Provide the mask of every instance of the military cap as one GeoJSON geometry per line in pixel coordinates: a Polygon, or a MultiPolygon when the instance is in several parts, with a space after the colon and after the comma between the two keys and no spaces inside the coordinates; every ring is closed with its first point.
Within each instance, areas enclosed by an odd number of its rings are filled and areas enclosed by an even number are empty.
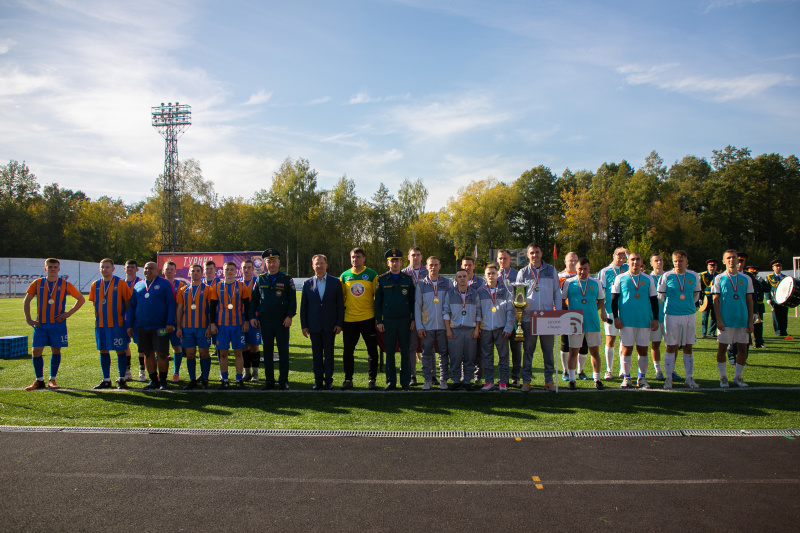
{"type": "Polygon", "coordinates": [[[403,254],[400,250],[396,248],[392,248],[392,249],[387,250],[384,255],[386,259],[403,259],[403,254]]]}
{"type": "Polygon", "coordinates": [[[745,252],[739,252],[738,255],[738,261],[740,262],[749,258],[748,254],[745,252]]]}
{"type": "Polygon", "coordinates": [[[712,264],[717,265],[719,264],[717,260],[713,259],[707,259],[706,262],[706,264],[712,264]]]}
{"type": "Polygon", "coordinates": [[[779,259],[773,259],[770,263],[770,267],[775,266],[773,265],[778,264],[782,266],[782,261],[779,259]]]}
{"type": "Polygon", "coordinates": [[[747,265],[746,270],[750,272],[756,273],[759,271],[758,267],[754,266],[748,266],[747,265]]]}
{"type": "Polygon", "coordinates": [[[274,248],[268,248],[261,254],[262,258],[267,259],[281,258],[280,257],[280,251],[274,248]]]}

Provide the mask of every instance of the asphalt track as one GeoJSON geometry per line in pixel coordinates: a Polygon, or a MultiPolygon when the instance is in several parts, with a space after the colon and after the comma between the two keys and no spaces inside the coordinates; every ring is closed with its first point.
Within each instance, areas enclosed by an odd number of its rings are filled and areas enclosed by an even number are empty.
{"type": "Polygon", "coordinates": [[[204,435],[128,433],[0,432],[0,531],[261,531],[275,529],[294,531],[359,531],[544,530],[729,531],[796,530],[800,516],[800,438],[787,437],[412,438],[271,436],[239,434],[204,435]]]}

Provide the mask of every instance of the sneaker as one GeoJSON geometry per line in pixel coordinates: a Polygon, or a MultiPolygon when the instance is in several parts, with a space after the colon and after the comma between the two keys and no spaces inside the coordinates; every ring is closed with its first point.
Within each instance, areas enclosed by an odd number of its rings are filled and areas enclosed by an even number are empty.
{"type": "Polygon", "coordinates": [[[179,374],[178,373],[174,373],[172,377],[172,382],[174,383],[178,383],[180,380],[179,374]]]}
{"type": "Polygon", "coordinates": [[[699,389],[700,387],[694,380],[693,378],[687,378],[685,382],[685,386],[691,389],[699,389]]]}
{"type": "Polygon", "coordinates": [[[194,380],[190,380],[188,384],[184,386],[182,390],[192,390],[196,388],[197,386],[197,379],[192,379],[194,380]]]}
{"type": "Polygon", "coordinates": [[[632,379],[629,377],[624,377],[622,382],[620,386],[620,388],[632,388],[632,379]]]}
{"type": "MultiPolygon", "coordinates": [[[[368,390],[376,390],[376,383],[374,379],[368,381],[368,390]]],[[[350,388],[352,388],[352,383],[351,381],[350,388]]],[[[345,390],[343,384],[342,390],[345,390]]]]}
{"type": "Polygon", "coordinates": [[[499,391],[502,392],[506,392],[507,390],[507,385],[504,383],[500,383],[499,386],[499,391]]]}
{"type": "Polygon", "coordinates": [[[252,375],[249,369],[245,371],[243,377],[243,381],[249,381],[252,379],[252,375]]]}
{"type": "Polygon", "coordinates": [[[33,381],[31,385],[25,387],[25,390],[31,391],[30,390],[42,389],[46,388],[46,383],[42,380],[38,380],[38,379],[33,381]]]}
{"type": "Polygon", "coordinates": [[[59,386],[57,384],[55,379],[53,378],[51,378],[47,383],[47,387],[50,389],[55,390],[59,389],[59,386]]]}
{"type": "Polygon", "coordinates": [[[159,390],[169,390],[168,382],[166,380],[164,381],[160,381],[159,385],[159,390]]]}
{"type": "Polygon", "coordinates": [[[720,379],[720,387],[724,389],[730,388],[729,387],[729,385],[728,380],[726,376],[722,376],[720,379]]]}
{"type": "Polygon", "coordinates": [[[664,380],[663,390],[672,390],[673,386],[673,381],[672,377],[669,377],[664,380]]]}
{"type": "Polygon", "coordinates": [[[290,388],[288,384],[289,383],[279,383],[278,386],[279,390],[289,390],[290,388]]]}
{"type": "Polygon", "coordinates": [[[393,391],[397,389],[396,385],[390,383],[386,385],[383,390],[386,391],[393,391]]]}
{"type": "Polygon", "coordinates": [[[544,385],[544,389],[549,392],[555,392],[556,390],[555,384],[553,382],[549,382],[544,385]]]}
{"type": "Polygon", "coordinates": [[[209,383],[207,379],[205,379],[201,378],[200,381],[201,388],[204,390],[208,390],[209,388],[209,383]]]}
{"type": "Polygon", "coordinates": [[[133,379],[132,374],[130,368],[128,368],[125,375],[125,381],[129,381],[133,379]]]}
{"type": "Polygon", "coordinates": [[[239,390],[243,390],[247,387],[245,387],[244,380],[237,380],[236,383],[236,388],[239,390]]]}
{"type": "Polygon", "coordinates": [[[510,381],[510,386],[513,387],[519,387],[520,383],[519,384],[519,379],[512,379],[511,383],[510,381]]]}
{"type": "Polygon", "coordinates": [[[654,379],[657,381],[665,381],[665,377],[663,373],[664,372],[659,371],[656,375],[654,379]]]}
{"type": "Polygon", "coordinates": [[[143,369],[139,371],[138,380],[139,382],[143,382],[147,381],[147,375],[145,370],[143,369]]]}
{"type": "Polygon", "coordinates": [[[259,381],[258,370],[259,369],[255,368],[253,369],[252,370],[252,376],[250,380],[252,382],[257,382],[259,381]]]}
{"type": "Polygon", "coordinates": [[[230,387],[229,382],[230,381],[222,381],[219,387],[218,386],[218,390],[229,390],[230,387]]]}
{"type": "Polygon", "coordinates": [[[151,380],[148,384],[143,387],[142,390],[158,390],[160,387],[160,382],[151,380]]]}
{"type": "Polygon", "coordinates": [[[111,382],[109,381],[103,380],[97,385],[92,388],[95,390],[106,389],[111,388],[111,382]]]}
{"type": "Polygon", "coordinates": [[[577,389],[575,381],[570,381],[568,386],[569,390],[573,391],[577,389]]]}
{"type": "Polygon", "coordinates": [[[678,382],[683,381],[683,378],[674,371],[673,370],[672,376],[673,382],[678,382]]]}
{"type": "Polygon", "coordinates": [[[569,381],[569,377],[568,373],[563,373],[561,377],[561,380],[564,381],[569,381]]]}
{"type": "Polygon", "coordinates": [[[528,392],[531,390],[531,386],[530,383],[523,383],[521,387],[521,391],[524,392],[528,392]]]}
{"type": "Polygon", "coordinates": [[[487,392],[493,390],[494,387],[494,383],[490,382],[485,382],[484,386],[481,389],[481,391],[487,392]]]}
{"type": "Polygon", "coordinates": [[[637,387],[641,389],[650,389],[650,386],[645,377],[641,377],[637,379],[637,387]]]}
{"type": "MultiPolygon", "coordinates": [[[[346,390],[351,389],[353,388],[353,384],[352,380],[344,380],[342,386],[341,385],[341,390],[346,390]]],[[[370,381],[370,382],[373,386],[374,388],[374,381],[370,381]]]]}
{"type": "Polygon", "coordinates": [[[118,390],[122,390],[129,389],[126,379],[119,379],[117,382],[117,388],[118,390]]]}
{"type": "Polygon", "coordinates": [[[425,381],[421,389],[421,390],[426,391],[427,391],[431,390],[432,386],[432,382],[430,381],[425,381]]]}
{"type": "Polygon", "coordinates": [[[587,380],[591,379],[583,372],[581,372],[578,374],[578,378],[581,380],[587,380]]]}
{"type": "Polygon", "coordinates": [[[612,372],[610,371],[606,371],[604,375],[604,379],[607,380],[609,380],[613,378],[612,372]]]}
{"type": "Polygon", "coordinates": [[[748,383],[743,382],[743,378],[740,376],[734,378],[734,382],[738,387],[743,388],[749,387],[748,383]]]}
{"type": "Polygon", "coordinates": [[[416,378],[416,376],[412,376],[410,379],[409,387],[410,386],[417,386],[418,384],[416,378]]]}
{"type": "Polygon", "coordinates": [[[594,383],[595,389],[600,390],[604,390],[605,388],[604,384],[599,380],[596,380],[594,383]]]}
{"type": "Polygon", "coordinates": [[[448,386],[446,380],[442,380],[439,385],[440,390],[446,391],[447,389],[448,391],[448,386]]]}

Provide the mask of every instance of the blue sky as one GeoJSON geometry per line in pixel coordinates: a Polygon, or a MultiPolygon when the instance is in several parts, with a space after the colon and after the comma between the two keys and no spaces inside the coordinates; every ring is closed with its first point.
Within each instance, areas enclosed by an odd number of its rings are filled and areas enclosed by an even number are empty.
{"type": "Polygon", "coordinates": [[[594,170],[604,162],[626,159],[636,167],[655,149],[668,165],[688,154],[711,158],[711,151],[730,144],[760,153],[798,154],[800,135],[800,1],[711,0],[656,2],[390,0],[177,2],[69,0],[0,1],[0,160],[25,160],[41,182],[134,201],[146,196],[163,167],[164,141],[150,125],[150,108],[163,102],[191,104],[193,124],[179,141],[180,158],[195,158],[221,195],[246,197],[270,185],[272,174],[286,157],[309,159],[322,188],[330,188],[344,174],[355,181],[359,197],[370,197],[383,181],[393,193],[404,178],[421,178],[429,190],[428,210],[439,209],[468,182],[491,177],[508,182],[541,163],[560,175],[565,168],[594,170]]]}

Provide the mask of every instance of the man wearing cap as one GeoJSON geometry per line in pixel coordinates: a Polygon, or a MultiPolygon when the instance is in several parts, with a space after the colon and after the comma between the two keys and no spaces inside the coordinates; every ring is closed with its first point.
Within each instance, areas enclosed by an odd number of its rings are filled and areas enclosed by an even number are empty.
{"type": "Polygon", "coordinates": [[[409,339],[415,327],[414,317],[415,287],[413,278],[401,271],[403,254],[399,249],[393,248],[384,253],[390,270],[378,276],[377,280],[374,307],[377,331],[383,332],[386,355],[385,367],[386,377],[386,391],[396,390],[397,372],[395,361],[395,352],[398,341],[401,355],[400,366],[400,384],[403,390],[410,391],[409,339]]]}
{"type": "Polygon", "coordinates": [[[701,288],[702,290],[700,303],[703,308],[701,320],[701,337],[705,338],[707,334],[711,336],[716,336],[717,323],[711,293],[711,289],[718,265],[718,262],[714,259],[709,259],[706,261],[707,269],[700,276],[701,288]]]}
{"type": "Polygon", "coordinates": [[[770,263],[773,273],[767,275],[767,281],[770,286],[768,301],[772,309],[773,324],[775,335],[790,338],[787,331],[788,321],[788,307],[778,304],[776,300],[776,294],[778,286],[782,280],[786,277],[782,272],[782,263],[779,259],[775,259],[770,263]]]}
{"type": "MultiPolygon", "coordinates": [[[[408,256],[409,265],[401,271],[412,277],[415,286],[428,275],[428,271],[426,267],[422,262],[422,254],[421,249],[417,246],[411,246],[408,251],[408,256]]],[[[411,380],[410,385],[416,385],[417,365],[416,366],[418,348],[421,344],[418,335],[411,335],[409,349],[409,366],[411,373],[411,380]]]]}
{"type": "Polygon", "coordinates": [[[259,275],[255,282],[250,301],[250,316],[259,316],[250,320],[252,326],[261,328],[265,358],[265,390],[273,389],[275,385],[273,350],[276,344],[279,355],[279,370],[278,387],[282,390],[288,390],[289,354],[289,339],[292,319],[297,313],[296,293],[293,278],[280,270],[280,252],[272,247],[261,253],[267,264],[267,272],[259,275]]]}

